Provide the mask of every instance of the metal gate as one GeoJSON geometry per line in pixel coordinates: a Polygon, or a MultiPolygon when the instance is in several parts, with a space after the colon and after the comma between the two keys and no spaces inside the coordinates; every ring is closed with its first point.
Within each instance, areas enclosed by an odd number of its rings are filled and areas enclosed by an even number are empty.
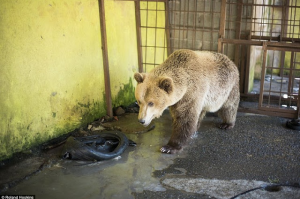
{"type": "Polygon", "coordinates": [[[225,54],[235,62],[240,72],[240,88],[241,96],[240,111],[293,118],[299,118],[300,102],[299,92],[300,70],[300,1],[294,0],[158,0],[154,1],[135,1],[136,10],[140,71],[146,71],[163,62],[169,54],[178,49],[204,50],[220,52],[225,54]],[[157,18],[164,14],[165,24],[157,24],[157,18]],[[154,19],[148,17],[149,12],[156,13],[154,19]]]}

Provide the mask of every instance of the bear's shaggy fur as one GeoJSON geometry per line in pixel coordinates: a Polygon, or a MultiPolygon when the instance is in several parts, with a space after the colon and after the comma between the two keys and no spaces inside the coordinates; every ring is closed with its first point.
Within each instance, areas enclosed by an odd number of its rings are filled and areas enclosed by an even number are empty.
{"type": "Polygon", "coordinates": [[[200,126],[201,121],[207,112],[217,112],[223,121],[219,128],[226,129],[231,129],[235,124],[236,116],[240,97],[239,90],[239,73],[237,68],[233,62],[226,56],[220,53],[185,50],[178,50],[171,54],[166,61],[148,73],[135,73],[134,77],[138,83],[135,92],[135,96],[140,108],[138,118],[139,122],[145,126],[149,125],[152,119],[160,117],[164,110],[169,106],[171,115],[173,119],[173,129],[171,137],[167,145],[161,147],[161,152],[166,153],[174,153],[181,149],[185,145],[187,141],[197,130],[200,126]]]}

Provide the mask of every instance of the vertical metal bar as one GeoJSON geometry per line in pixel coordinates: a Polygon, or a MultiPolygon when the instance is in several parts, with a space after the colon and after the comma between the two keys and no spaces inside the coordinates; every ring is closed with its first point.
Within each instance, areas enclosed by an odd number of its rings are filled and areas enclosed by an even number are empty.
{"type": "MultiPolygon", "coordinates": [[[[262,13],[260,17],[260,25],[261,23],[260,28],[259,34],[260,38],[260,40],[263,35],[264,37],[262,29],[264,24],[264,20],[263,16],[265,16],[264,11],[265,11],[265,7],[266,6],[262,6],[262,9],[261,13],[262,13]]],[[[264,5],[264,1],[263,4],[264,5]]],[[[255,30],[256,32],[256,29],[255,30]]]]}
{"type": "Polygon", "coordinates": [[[184,28],[182,37],[183,39],[183,45],[184,43],[183,47],[184,49],[188,48],[187,43],[187,39],[188,27],[187,23],[188,23],[187,19],[188,13],[186,7],[186,2],[190,1],[189,0],[185,0],[187,1],[184,1],[184,7],[183,12],[184,10],[183,15],[184,13],[183,20],[183,28],[184,28]]]}
{"type": "MultiPolygon", "coordinates": [[[[295,52],[291,51],[291,55],[290,68],[289,78],[288,93],[289,91],[288,96],[292,96],[293,94],[294,81],[293,74],[295,68],[296,70],[295,65],[295,52]]],[[[292,101],[292,99],[293,98],[289,97],[289,105],[291,105],[292,101]]]]}
{"type": "Polygon", "coordinates": [[[202,45],[202,49],[206,50],[208,49],[206,49],[204,44],[205,44],[204,36],[205,30],[205,20],[206,16],[205,18],[206,12],[206,8],[205,10],[206,6],[206,1],[204,1],[203,9],[203,13],[202,28],[202,39],[201,37],[202,45]]]}
{"type": "Polygon", "coordinates": [[[104,71],[105,89],[106,109],[107,115],[111,117],[113,116],[112,104],[111,93],[110,81],[109,66],[108,58],[107,43],[106,28],[105,17],[105,13],[104,0],[98,0],[99,8],[100,21],[101,33],[102,48],[103,64],[104,71]]]}
{"type": "Polygon", "coordinates": [[[173,1],[168,1],[170,2],[166,2],[168,3],[168,7],[167,11],[169,16],[169,27],[170,35],[169,33],[170,37],[170,52],[173,52],[174,51],[176,32],[175,19],[174,14],[175,16],[174,10],[174,6],[172,2],[173,1]]]}
{"type": "MultiPolygon", "coordinates": [[[[298,94],[297,107],[297,117],[299,120],[300,116],[300,83],[299,86],[298,94]]],[[[295,61],[296,59],[297,54],[299,56],[300,53],[298,52],[294,52],[296,53],[295,56],[295,61]]],[[[293,63],[296,64],[296,62],[293,63]]],[[[295,67],[296,69],[296,66],[295,67]]]]}
{"type": "Polygon", "coordinates": [[[248,45],[246,48],[247,49],[246,52],[247,56],[246,69],[244,77],[245,78],[244,83],[244,92],[242,93],[248,94],[249,90],[249,86],[250,72],[250,58],[251,46],[248,45]]]}
{"type": "Polygon", "coordinates": [[[197,0],[194,0],[194,10],[195,8],[193,19],[193,28],[192,43],[192,49],[195,50],[196,50],[196,44],[195,46],[196,42],[196,33],[197,31],[196,24],[197,8],[197,0]]]}
{"type": "Polygon", "coordinates": [[[244,87],[245,83],[245,64],[247,60],[246,56],[247,54],[247,46],[243,45],[241,45],[241,54],[240,69],[240,91],[241,93],[245,93],[244,87]]]}
{"type": "Polygon", "coordinates": [[[179,33],[178,38],[178,45],[177,49],[180,49],[181,40],[180,36],[181,34],[180,30],[181,32],[181,20],[182,10],[181,5],[182,1],[179,1],[179,19],[178,26],[179,30],[178,35],[179,33]]]}
{"type": "MultiPolygon", "coordinates": [[[[245,77],[244,84],[244,92],[242,93],[248,94],[249,90],[250,68],[250,58],[251,46],[249,45],[245,48],[247,48],[246,52],[247,56],[246,69],[244,79],[245,77]]],[[[254,28],[254,31],[255,29],[256,28],[252,26],[254,22],[254,26],[255,26],[255,24],[254,19],[253,19],[256,14],[256,7],[252,4],[255,4],[252,2],[251,8],[250,27],[248,38],[248,40],[251,40],[252,29],[254,28]]]]}
{"type": "Polygon", "coordinates": [[[169,1],[165,2],[164,1],[165,7],[165,30],[167,45],[167,55],[168,57],[171,53],[170,34],[170,23],[169,16],[170,12],[169,5],[169,1]]]}
{"type": "Polygon", "coordinates": [[[183,37],[184,44],[183,47],[184,49],[188,49],[189,48],[188,45],[187,40],[188,36],[187,38],[188,34],[188,14],[189,16],[188,8],[186,8],[189,2],[188,1],[190,0],[186,0],[184,4],[184,15],[183,22],[184,26],[183,37]]]}
{"type": "MultiPolygon", "coordinates": [[[[269,59],[271,63],[267,64],[270,66],[266,67],[266,72],[269,68],[270,72],[271,70],[270,74],[271,72],[270,76],[271,74],[270,81],[268,91],[268,105],[270,105],[271,98],[272,84],[273,74],[274,64],[273,66],[274,60],[274,56],[275,50],[272,50],[273,53],[272,54],[273,56],[272,57],[272,61],[270,57],[271,57],[270,53],[269,55],[269,59]]],[[[275,90],[276,92],[276,89],[275,90]]],[[[281,96],[281,93],[280,94],[281,96]]]]}
{"type": "MultiPolygon", "coordinates": [[[[253,18],[256,18],[256,8],[253,4],[253,3],[252,1],[251,10],[251,15],[250,20],[251,26],[250,24],[250,29],[248,37],[248,40],[251,40],[251,37],[253,29],[253,27],[255,32],[255,23],[253,18]],[[254,23],[254,28],[253,26],[254,23]]],[[[249,46],[249,51],[248,51],[249,53],[247,54],[250,54],[250,48],[249,46]]],[[[251,60],[247,61],[250,62],[250,61],[251,60]]],[[[255,36],[255,33],[254,34],[255,36]]]]}
{"type": "Polygon", "coordinates": [[[223,41],[222,43],[223,39],[224,38],[219,38],[218,41],[218,53],[223,53],[223,41]]]}
{"type": "MultiPolygon", "coordinates": [[[[242,0],[238,0],[237,3],[237,14],[236,25],[235,38],[238,39],[242,39],[240,38],[241,30],[242,16],[243,4],[242,6],[243,1],[242,0]]],[[[235,56],[234,61],[237,67],[239,67],[241,72],[242,67],[240,63],[241,63],[240,58],[243,59],[245,58],[241,56],[240,57],[241,51],[242,46],[238,44],[236,45],[235,46],[235,56]]],[[[240,90],[241,92],[243,87],[244,81],[244,77],[243,80],[240,81],[240,90]]]]}
{"type": "MultiPolygon", "coordinates": [[[[246,66],[245,74],[243,78],[245,78],[244,81],[244,89],[243,93],[248,94],[249,90],[250,69],[250,57],[251,47],[249,44],[246,48],[247,59],[246,66]]],[[[249,36],[250,38],[250,33],[249,36]]],[[[251,31],[250,32],[251,34],[251,31]]]]}
{"type": "MultiPolygon", "coordinates": [[[[225,18],[225,22],[226,20],[228,24],[227,36],[226,33],[226,21],[225,23],[224,38],[226,34],[227,39],[228,38],[232,38],[230,37],[231,35],[230,36],[231,30],[231,16],[234,14],[232,13],[233,11],[232,12],[233,8],[232,10],[233,5],[237,2],[232,2],[228,3],[228,1],[226,7],[227,5],[229,9],[229,13],[227,13],[226,12],[225,17],[228,16],[228,17],[227,21],[225,18]]],[[[226,49],[224,50],[226,54],[227,53],[229,56],[229,49],[230,45],[228,42],[226,45],[226,49]]]]}
{"type": "Polygon", "coordinates": [[[294,61],[293,63],[294,59],[294,53],[295,52],[291,51],[291,56],[290,65],[289,74],[288,89],[288,93],[289,97],[293,92],[292,90],[293,88],[293,75],[294,61]]]}
{"type": "MultiPolygon", "coordinates": [[[[270,42],[273,35],[272,34],[274,30],[272,29],[276,28],[274,26],[274,14],[275,10],[274,7],[269,7],[269,9],[272,9],[271,20],[271,26],[268,21],[268,25],[270,25],[269,36],[269,37],[270,42]]],[[[281,35],[278,36],[281,38],[281,35]]]]}
{"type": "MultiPolygon", "coordinates": [[[[282,92],[285,92],[281,90],[283,89],[283,85],[281,82],[280,87],[280,91],[279,89],[280,94],[279,101],[279,107],[282,101],[282,94],[281,96],[282,92]]],[[[283,76],[281,76],[281,80],[283,80],[283,76]]],[[[281,67],[281,66],[280,65],[280,67],[281,67]]]]}
{"type": "Polygon", "coordinates": [[[170,50],[172,53],[175,49],[175,45],[176,35],[176,30],[177,26],[176,28],[175,16],[176,4],[175,7],[173,1],[170,1],[170,2],[172,6],[170,10],[169,8],[170,18],[169,23],[170,27],[169,25],[171,31],[170,38],[171,43],[170,50]]]}
{"type": "Polygon", "coordinates": [[[214,23],[214,13],[213,15],[214,9],[214,1],[211,1],[211,7],[210,14],[212,17],[211,21],[210,36],[210,51],[214,50],[213,49],[213,35],[214,27],[213,29],[214,23]]]}
{"type": "Polygon", "coordinates": [[[262,107],[263,101],[264,85],[265,75],[266,67],[267,51],[267,46],[266,42],[263,42],[263,58],[262,67],[261,80],[260,89],[259,102],[258,106],[259,108],[262,107]]]}
{"type": "Polygon", "coordinates": [[[140,9],[140,1],[135,1],[135,10],[136,26],[137,43],[138,60],[138,68],[139,72],[143,72],[143,66],[142,59],[143,61],[142,48],[142,43],[141,30],[141,26],[140,9]]]}
{"type": "Polygon", "coordinates": [[[285,59],[285,51],[281,51],[280,56],[280,72],[279,74],[282,78],[283,74],[283,71],[285,59]]]}
{"type": "MultiPolygon", "coordinates": [[[[291,24],[292,28],[291,34],[290,32],[292,38],[294,38],[294,35],[296,35],[295,30],[295,29],[297,26],[296,20],[297,22],[296,17],[296,11],[297,11],[296,7],[294,7],[294,19],[290,21],[292,22],[291,23],[293,22],[293,25],[291,24]]],[[[296,1],[295,3],[295,6],[297,5],[296,1]]],[[[299,35],[299,32],[298,33],[299,35]]]]}
{"type": "Polygon", "coordinates": [[[157,11],[158,7],[158,3],[156,0],[155,5],[156,5],[155,10],[155,15],[156,21],[155,19],[154,34],[154,51],[153,64],[156,65],[156,57],[157,41],[157,24],[158,16],[157,11]]]}
{"type": "Polygon", "coordinates": [[[149,12],[148,14],[149,8],[148,2],[147,0],[147,3],[146,14],[147,12],[146,17],[146,22],[145,26],[146,32],[145,38],[146,36],[145,42],[144,46],[143,44],[145,51],[145,60],[144,58],[145,70],[144,69],[145,73],[147,70],[147,66],[148,64],[147,59],[148,55],[147,57],[148,53],[147,55],[148,43],[148,16],[149,12]]]}
{"type": "Polygon", "coordinates": [[[241,31],[242,15],[243,7],[242,0],[238,0],[237,5],[237,12],[236,27],[236,32],[235,30],[236,35],[235,38],[237,39],[241,39],[240,37],[241,31]]]}
{"type": "Polygon", "coordinates": [[[225,28],[226,12],[226,0],[222,0],[221,5],[220,22],[219,36],[218,45],[218,52],[223,53],[223,43],[219,40],[222,39],[223,39],[225,35],[225,28]]]}
{"type": "MultiPolygon", "coordinates": [[[[289,4],[290,0],[286,0],[286,4],[283,7],[282,19],[281,26],[281,37],[287,37],[287,32],[289,11],[289,4]]],[[[281,51],[280,59],[281,57],[280,64],[280,76],[283,76],[283,72],[285,57],[285,51],[281,51]]]]}

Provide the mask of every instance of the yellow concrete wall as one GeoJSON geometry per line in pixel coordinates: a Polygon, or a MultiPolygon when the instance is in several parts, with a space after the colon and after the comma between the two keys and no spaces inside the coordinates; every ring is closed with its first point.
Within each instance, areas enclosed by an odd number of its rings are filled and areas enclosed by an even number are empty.
{"type": "MultiPolygon", "coordinates": [[[[0,160],[8,158],[13,154],[69,132],[105,115],[105,97],[103,63],[101,47],[101,35],[98,4],[98,0],[53,0],[49,2],[38,0],[24,0],[20,1],[0,0],[0,7],[0,118],[0,160]]],[[[133,74],[138,71],[135,14],[134,1],[123,1],[105,0],[106,24],[108,52],[113,106],[128,105],[134,101],[134,90],[136,83],[133,79],[133,74]]],[[[164,36],[161,32],[157,34],[152,31],[147,33],[150,42],[154,39],[156,44],[165,43],[164,36]]],[[[152,11],[149,18],[155,17],[159,26],[164,26],[164,13],[157,18],[152,11]]],[[[157,62],[161,63],[165,58],[156,50],[157,62]]],[[[148,51],[149,56],[154,56],[154,51],[148,51]]],[[[141,37],[145,38],[145,31],[141,37]]],[[[151,6],[157,5],[150,2],[151,6]]]]}
{"type": "MultiPolygon", "coordinates": [[[[50,1],[32,0],[13,1],[9,0],[0,0],[0,108],[0,160],[10,157],[13,153],[21,151],[73,130],[105,114],[103,64],[101,46],[101,36],[98,4],[98,0],[54,0],[50,1]]],[[[134,2],[105,1],[106,16],[109,51],[109,59],[113,100],[114,105],[127,104],[134,99],[134,81],[132,81],[133,72],[137,71],[136,35],[134,12],[134,2]]]]}
{"type": "Polygon", "coordinates": [[[138,71],[137,47],[136,30],[135,10],[135,6],[133,1],[124,1],[104,0],[105,5],[107,40],[109,63],[110,73],[111,87],[113,106],[116,107],[120,105],[124,105],[126,106],[135,101],[134,92],[134,88],[136,84],[135,80],[133,78],[133,74],[138,71]]]}

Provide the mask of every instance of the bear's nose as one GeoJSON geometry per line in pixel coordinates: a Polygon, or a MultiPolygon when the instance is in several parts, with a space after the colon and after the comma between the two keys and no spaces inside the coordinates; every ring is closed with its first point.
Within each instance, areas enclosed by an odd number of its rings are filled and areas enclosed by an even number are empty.
{"type": "Polygon", "coordinates": [[[141,119],[139,120],[138,121],[142,124],[146,123],[145,122],[145,120],[141,119]]]}

